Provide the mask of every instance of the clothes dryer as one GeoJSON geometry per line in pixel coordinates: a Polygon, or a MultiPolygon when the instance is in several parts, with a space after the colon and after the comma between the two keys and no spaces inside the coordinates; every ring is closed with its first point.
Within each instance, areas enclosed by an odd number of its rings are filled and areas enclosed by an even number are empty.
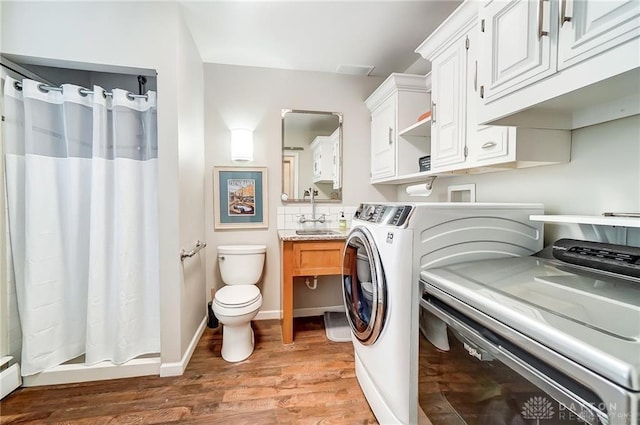
{"type": "Polygon", "coordinates": [[[542,249],[542,223],[529,221],[529,215],[544,213],[542,204],[422,203],[401,204],[386,203],[382,204],[361,204],[355,214],[345,247],[343,259],[343,298],[352,332],[357,379],[376,417],[381,424],[418,424],[418,316],[420,293],[418,281],[422,270],[469,261],[530,255],[542,249]]]}

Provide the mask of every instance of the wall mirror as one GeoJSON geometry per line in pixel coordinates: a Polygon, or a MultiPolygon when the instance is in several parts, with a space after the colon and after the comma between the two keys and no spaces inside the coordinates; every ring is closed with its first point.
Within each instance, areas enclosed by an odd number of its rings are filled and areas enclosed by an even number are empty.
{"type": "Polygon", "coordinates": [[[282,201],[287,202],[310,202],[310,188],[317,192],[314,199],[319,202],[340,202],[342,198],[342,125],[343,117],[341,113],[330,112],[282,109],[282,201]]]}

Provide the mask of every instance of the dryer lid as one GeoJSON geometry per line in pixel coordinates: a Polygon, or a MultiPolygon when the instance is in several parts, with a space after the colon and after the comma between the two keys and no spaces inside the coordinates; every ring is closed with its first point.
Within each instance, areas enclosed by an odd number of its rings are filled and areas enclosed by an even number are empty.
{"type": "Polygon", "coordinates": [[[422,285],[432,286],[448,294],[474,309],[483,313],[626,388],[636,391],[640,390],[640,294],[639,280],[572,266],[552,260],[535,257],[520,257],[469,262],[421,271],[422,285]]]}
{"type": "Polygon", "coordinates": [[[253,285],[234,285],[232,286],[226,286],[217,291],[215,295],[215,302],[219,305],[227,307],[233,307],[237,308],[244,307],[253,303],[260,297],[260,292],[257,286],[253,285]]]}

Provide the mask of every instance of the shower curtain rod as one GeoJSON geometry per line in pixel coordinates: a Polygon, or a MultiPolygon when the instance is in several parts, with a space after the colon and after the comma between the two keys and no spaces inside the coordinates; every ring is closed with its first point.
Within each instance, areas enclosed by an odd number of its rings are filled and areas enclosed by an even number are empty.
{"type": "MultiPolygon", "coordinates": [[[[39,84],[38,87],[40,90],[49,91],[56,91],[63,92],[63,87],[48,86],[43,84],[39,84]]],[[[127,92],[127,97],[132,99],[137,98],[142,98],[146,99],[149,97],[146,95],[137,95],[127,92]]],[[[82,88],[78,91],[83,95],[94,94],[93,90],[82,88]]],[[[17,90],[22,90],[22,82],[15,82],[14,85],[17,90]]],[[[103,96],[112,96],[112,93],[103,90],[103,96]]]]}

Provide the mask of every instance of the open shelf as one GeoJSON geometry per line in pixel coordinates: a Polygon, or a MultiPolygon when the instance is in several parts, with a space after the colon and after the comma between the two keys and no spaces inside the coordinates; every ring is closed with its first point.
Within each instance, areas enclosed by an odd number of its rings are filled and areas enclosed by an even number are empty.
{"type": "Polygon", "coordinates": [[[626,227],[633,228],[640,228],[640,218],[632,217],[608,216],[593,216],[571,215],[531,215],[530,220],[535,221],[539,221],[553,223],[587,224],[594,225],[600,225],[626,227]]]}
{"type": "Polygon", "coordinates": [[[598,241],[608,243],[612,243],[624,245],[628,244],[627,231],[628,228],[640,228],[640,218],[636,217],[606,216],[561,215],[531,215],[529,220],[551,223],[590,225],[598,241]],[[611,237],[608,236],[606,230],[610,228],[614,230],[609,232],[611,237]]]}
{"type": "Polygon", "coordinates": [[[407,128],[401,131],[398,135],[402,137],[431,137],[431,116],[428,117],[419,121],[407,128]]]}

